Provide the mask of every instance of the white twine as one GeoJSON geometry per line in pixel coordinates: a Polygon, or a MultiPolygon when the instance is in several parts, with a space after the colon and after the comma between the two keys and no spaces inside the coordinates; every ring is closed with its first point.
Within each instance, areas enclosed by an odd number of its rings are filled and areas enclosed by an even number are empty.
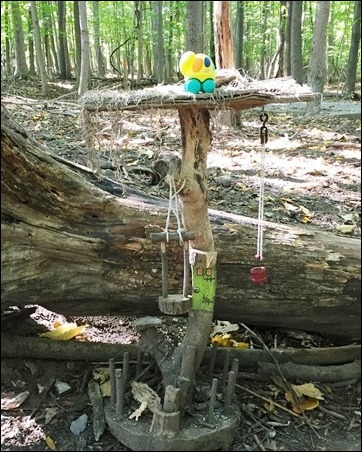
{"type": "Polygon", "coordinates": [[[259,201],[258,221],[257,242],[257,247],[256,258],[262,261],[263,257],[263,231],[264,209],[264,197],[265,175],[265,152],[266,146],[263,142],[261,152],[261,159],[260,178],[259,201]]]}

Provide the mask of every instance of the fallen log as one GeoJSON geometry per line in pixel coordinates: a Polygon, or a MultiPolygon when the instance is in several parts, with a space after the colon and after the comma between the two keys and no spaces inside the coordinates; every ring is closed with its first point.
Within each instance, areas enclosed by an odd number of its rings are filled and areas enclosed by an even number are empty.
{"type": "MultiPolygon", "coordinates": [[[[163,231],[167,208],[166,202],[141,192],[118,186],[119,196],[115,196],[99,188],[87,178],[101,186],[101,179],[89,171],[75,171],[55,159],[4,114],[1,127],[2,267],[2,307],[39,304],[53,311],[70,315],[159,315],[157,301],[161,291],[161,259],[158,245],[149,240],[149,233],[163,231]]],[[[209,213],[218,257],[217,269],[218,277],[215,312],[215,318],[236,321],[269,328],[282,327],[320,333],[347,341],[360,339],[360,241],[314,230],[266,223],[264,235],[265,262],[268,268],[269,282],[263,286],[253,286],[249,276],[256,234],[256,223],[248,218],[209,209],[209,213]]],[[[182,292],[182,247],[170,243],[169,249],[169,287],[171,292],[182,292]]]]}
{"type": "MultiPolygon", "coordinates": [[[[100,362],[107,363],[112,357],[117,362],[122,362],[124,353],[128,352],[133,360],[137,359],[138,344],[120,344],[93,342],[63,341],[55,341],[43,338],[17,336],[7,333],[1,333],[2,348],[1,353],[1,358],[23,359],[72,360],[90,362],[100,362]]],[[[239,369],[248,369],[255,370],[261,362],[275,363],[274,358],[279,364],[290,363],[311,366],[325,366],[345,364],[360,359],[361,345],[347,345],[347,346],[304,349],[297,348],[269,350],[259,349],[241,349],[218,347],[214,361],[215,370],[222,370],[225,360],[225,355],[230,353],[230,360],[239,359],[239,369]]],[[[206,347],[204,359],[207,366],[216,350],[212,347],[206,347]]]]}

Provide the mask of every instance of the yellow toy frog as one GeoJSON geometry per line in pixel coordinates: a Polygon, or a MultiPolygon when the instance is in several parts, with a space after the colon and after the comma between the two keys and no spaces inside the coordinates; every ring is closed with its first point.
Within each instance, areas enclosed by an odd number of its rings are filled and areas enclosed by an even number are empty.
{"type": "Polygon", "coordinates": [[[191,51],[187,51],[182,56],[179,63],[180,71],[185,77],[185,82],[184,87],[185,91],[195,94],[200,93],[213,93],[216,86],[215,77],[216,79],[216,73],[214,64],[210,57],[205,54],[201,53],[196,54],[191,51]]]}

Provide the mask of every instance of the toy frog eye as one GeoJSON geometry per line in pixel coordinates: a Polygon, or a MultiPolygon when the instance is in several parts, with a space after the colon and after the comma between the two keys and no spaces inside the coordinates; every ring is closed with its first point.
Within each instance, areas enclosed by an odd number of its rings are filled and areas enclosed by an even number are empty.
{"type": "Polygon", "coordinates": [[[204,59],[204,64],[206,68],[210,67],[211,66],[211,62],[210,58],[206,56],[204,59]]]}
{"type": "Polygon", "coordinates": [[[192,68],[193,72],[197,73],[198,72],[201,70],[203,63],[203,59],[199,57],[196,57],[192,65],[192,68]]]}

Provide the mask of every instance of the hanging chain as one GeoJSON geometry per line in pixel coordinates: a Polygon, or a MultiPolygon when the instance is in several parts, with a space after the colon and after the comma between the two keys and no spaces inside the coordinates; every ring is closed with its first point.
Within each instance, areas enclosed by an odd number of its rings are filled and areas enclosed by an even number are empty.
{"type": "Polygon", "coordinates": [[[263,258],[263,231],[264,209],[264,196],[265,174],[265,154],[266,144],[268,141],[268,130],[266,124],[268,120],[268,114],[263,111],[260,115],[260,120],[262,121],[262,125],[260,128],[260,141],[262,146],[261,149],[261,157],[260,180],[259,202],[258,221],[257,246],[257,251],[255,257],[256,259],[261,261],[263,258]]]}

